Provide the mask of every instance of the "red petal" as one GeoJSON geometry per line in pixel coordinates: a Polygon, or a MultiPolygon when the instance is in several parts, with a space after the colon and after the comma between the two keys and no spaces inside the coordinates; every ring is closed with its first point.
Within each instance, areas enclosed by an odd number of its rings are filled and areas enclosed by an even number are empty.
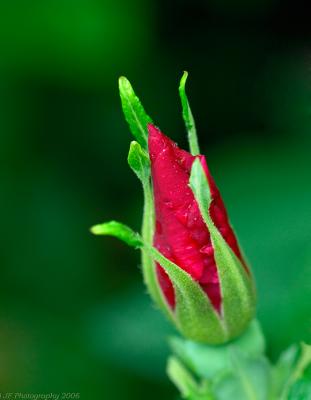
{"type": "MultiPolygon", "coordinates": [[[[149,150],[151,162],[151,169],[154,193],[156,221],[156,226],[154,238],[154,245],[162,254],[191,275],[201,286],[208,296],[215,309],[220,313],[221,303],[221,296],[217,270],[214,257],[214,253],[207,228],[200,213],[198,205],[189,186],[189,180],[192,164],[196,157],[178,148],[176,144],[163,134],[153,125],[148,124],[149,136],[149,150]]],[[[233,232],[229,224],[226,211],[218,190],[208,170],[204,156],[198,156],[206,173],[210,187],[213,200],[210,207],[211,216],[218,229],[225,232],[223,236],[236,254],[242,258],[233,232]]],[[[169,278],[159,264],[157,270],[160,285],[167,300],[171,307],[175,306],[174,290],[169,278]]]]}

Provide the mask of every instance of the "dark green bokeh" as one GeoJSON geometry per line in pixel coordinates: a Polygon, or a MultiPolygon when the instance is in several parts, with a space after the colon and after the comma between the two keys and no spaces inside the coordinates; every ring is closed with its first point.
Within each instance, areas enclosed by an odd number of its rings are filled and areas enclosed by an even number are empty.
{"type": "Polygon", "coordinates": [[[131,138],[122,114],[117,89],[118,75],[127,75],[147,109],[161,130],[186,147],[177,88],[183,69],[189,70],[188,93],[196,119],[201,145],[227,205],[234,226],[257,279],[259,302],[258,314],[267,336],[270,356],[275,359],[281,350],[293,341],[310,340],[311,256],[311,159],[310,36],[309,17],[301,1],[259,0],[252,2],[209,1],[97,0],[24,0],[0,1],[0,96],[1,222],[0,391],[49,392],[81,392],[82,399],[172,399],[175,391],[165,376],[165,362],[168,351],[165,339],[173,330],[152,306],[145,292],[138,267],[139,255],[115,239],[92,237],[88,230],[91,225],[109,219],[121,220],[136,229],[140,226],[142,199],[139,182],[127,166],[126,157],[131,138]]]}

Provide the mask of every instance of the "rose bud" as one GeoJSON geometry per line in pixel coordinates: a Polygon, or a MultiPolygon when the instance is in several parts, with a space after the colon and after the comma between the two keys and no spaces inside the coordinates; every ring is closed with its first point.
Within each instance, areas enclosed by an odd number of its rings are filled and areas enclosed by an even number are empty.
{"type": "Polygon", "coordinates": [[[154,255],[158,283],[169,312],[182,334],[190,339],[212,344],[224,343],[241,334],[254,316],[255,308],[255,290],[252,275],[243,258],[235,235],[229,223],[227,214],[223,201],[207,166],[205,157],[201,155],[195,156],[177,147],[175,143],[163,134],[154,125],[148,124],[148,145],[151,164],[151,174],[154,196],[155,222],[153,246],[158,250],[154,255]]]}

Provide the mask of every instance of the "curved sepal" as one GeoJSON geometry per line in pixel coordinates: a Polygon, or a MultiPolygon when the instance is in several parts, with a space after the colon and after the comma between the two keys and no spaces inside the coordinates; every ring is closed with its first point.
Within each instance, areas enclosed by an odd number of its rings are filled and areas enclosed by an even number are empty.
{"type": "Polygon", "coordinates": [[[152,120],[145,111],[139,99],[136,95],[129,81],[124,77],[119,77],[119,89],[121,100],[122,107],[125,118],[129,125],[131,131],[134,136],[143,148],[147,149],[147,138],[148,134],[147,127],[148,123],[152,123],[152,120]]]}
{"type": "Polygon", "coordinates": [[[152,248],[141,236],[126,225],[116,221],[111,221],[95,225],[89,230],[96,235],[103,235],[116,237],[135,249],[141,249],[142,253],[144,281],[151,296],[155,302],[169,319],[175,324],[175,319],[169,306],[166,302],[163,295],[157,278],[153,259],[152,248]]]}
{"type": "Polygon", "coordinates": [[[144,183],[149,179],[150,173],[150,162],[148,154],[141,146],[138,142],[132,141],[130,145],[128,156],[128,163],[131,168],[140,180],[140,181],[144,183]]]}
{"type": "Polygon", "coordinates": [[[229,338],[234,338],[243,332],[255,314],[255,310],[256,300],[254,282],[252,278],[225,240],[214,224],[209,213],[209,208],[212,200],[209,186],[205,172],[198,157],[194,162],[192,167],[190,179],[190,186],[197,201],[200,209],[201,214],[208,228],[214,250],[214,255],[218,273],[220,284],[222,300],[222,311],[221,313],[223,322],[226,327],[229,338]]]}
{"type": "MultiPolygon", "coordinates": [[[[154,210],[153,197],[150,179],[150,162],[148,153],[144,150],[138,142],[132,140],[130,147],[128,158],[128,164],[140,180],[142,184],[144,196],[144,207],[142,229],[142,240],[150,246],[152,245],[154,228],[154,210]]],[[[172,322],[172,314],[165,300],[158,281],[155,264],[149,252],[143,247],[141,250],[142,254],[142,270],[144,282],[151,297],[156,304],[166,315],[172,322]]]]}
{"type": "Polygon", "coordinates": [[[189,103],[186,93],[186,88],[185,90],[186,83],[188,76],[188,72],[184,71],[183,75],[180,81],[179,90],[180,97],[182,105],[182,113],[188,134],[188,138],[190,150],[192,155],[197,155],[200,153],[195,124],[195,123],[189,103]]]}
{"type": "Polygon", "coordinates": [[[137,249],[142,247],[143,243],[140,235],[124,224],[120,223],[116,221],[110,221],[105,223],[95,225],[90,229],[93,234],[98,235],[103,235],[112,236],[117,238],[121,240],[130,246],[137,249]]]}
{"type": "Polygon", "coordinates": [[[155,248],[149,248],[151,255],[162,267],[166,272],[173,283],[176,295],[176,307],[174,313],[175,321],[178,328],[183,335],[191,340],[213,344],[217,344],[225,342],[228,338],[226,328],[223,324],[217,313],[214,309],[208,297],[203,291],[197,282],[195,282],[191,276],[172,262],[166,258],[155,248]]]}

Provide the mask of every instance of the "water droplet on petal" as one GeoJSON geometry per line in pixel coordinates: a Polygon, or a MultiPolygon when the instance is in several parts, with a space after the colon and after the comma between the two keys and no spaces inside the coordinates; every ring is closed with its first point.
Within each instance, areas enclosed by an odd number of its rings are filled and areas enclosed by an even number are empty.
{"type": "Polygon", "coordinates": [[[200,250],[200,252],[206,254],[206,255],[211,256],[214,254],[214,250],[211,244],[210,244],[203,246],[200,250]]]}
{"type": "Polygon", "coordinates": [[[188,217],[188,211],[186,210],[180,210],[182,211],[178,211],[175,213],[177,220],[178,218],[178,221],[184,225],[188,224],[187,223],[188,217]]]}
{"type": "Polygon", "coordinates": [[[167,208],[171,209],[175,208],[173,206],[173,202],[169,200],[164,200],[163,203],[167,208]]]}

